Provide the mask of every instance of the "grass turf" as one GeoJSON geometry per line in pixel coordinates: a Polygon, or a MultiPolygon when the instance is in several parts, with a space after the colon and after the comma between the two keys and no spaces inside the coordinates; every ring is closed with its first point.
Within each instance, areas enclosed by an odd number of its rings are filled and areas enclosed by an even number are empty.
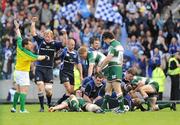
{"type": "MultiPolygon", "coordinates": [[[[170,111],[169,108],[160,111],[152,112],[142,112],[138,111],[132,112],[128,112],[124,114],[116,114],[112,112],[110,112],[103,114],[96,114],[89,112],[79,112],[81,113],[73,112],[55,112],[51,113],[47,112],[47,110],[43,113],[38,112],[39,106],[40,105],[26,105],[26,108],[31,112],[27,114],[15,113],[11,113],[10,111],[11,105],[0,105],[0,125],[133,125],[180,125],[180,110],[174,111],[170,111]]],[[[177,109],[180,109],[180,105],[177,105],[177,109]]]]}

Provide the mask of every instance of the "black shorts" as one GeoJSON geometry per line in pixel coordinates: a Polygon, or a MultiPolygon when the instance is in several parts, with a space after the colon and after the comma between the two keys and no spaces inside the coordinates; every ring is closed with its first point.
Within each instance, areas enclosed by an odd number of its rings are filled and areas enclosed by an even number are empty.
{"type": "Polygon", "coordinates": [[[37,83],[39,81],[43,81],[45,83],[53,83],[53,69],[44,67],[41,67],[37,66],[35,72],[35,82],[37,83]]]}
{"type": "Polygon", "coordinates": [[[70,73],[62,71],[61,70],[59,74],[60,82],[61,84],[65,84],[63,83],[68,82],[72,85],[74,85],[74,73],[70,73]]]}

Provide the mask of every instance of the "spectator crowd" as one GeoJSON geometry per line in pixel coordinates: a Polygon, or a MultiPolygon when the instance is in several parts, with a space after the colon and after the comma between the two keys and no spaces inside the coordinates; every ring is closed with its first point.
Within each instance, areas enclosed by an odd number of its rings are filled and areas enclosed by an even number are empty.
{"type": "MultiPolygon", "coordinates": [[[[73,22],[64,18],[58,19],[58,13],[62,7],[72,2],[73,1],[67,0],[2,0],[1,6],[0,17],[0,79],[11,79],[12,77],[14,66],[16,59],[16,49],[15,28],[13,24],[14,19],[18,20],[23,37],[27,37],[32,38],[30,30],[31,21],[32,17],[38,17],[38,22],[36,23],[37,33],[43,33],[47,29],[51,29],[54,35],[54,39],[61,42],[65,47],[69,36],[75,40],[75,49],[77,50],[81,45],[85,45],[91,49],[96,49],[103,52],[106,56],[108,45],[102,41],[102,35],[104,31],[112,31],[118,41],[122,42],[124,49],[125,47],[123,70],[125,71],[131,67],[136,67],[139,75],[146,77],[152,77],[152,73],[156,66],[160,66],[167,76],[168,62],[170,56],[180,51],[180,21],[174,18],[171,11],[162,16],[162,11],[164,7],[172,3],[173,0],[128,0],[130,1],[122,0],[109,0],[113,4],[113,8],[117,9],[123,18],[123,24],[121,25],[95,18],[94,15],[97,0],[87,0],[88,9],[89,9],[91,13],[90,17],[84,19],[80,12],[78,13],[73,22]]],[[[81,59],[83,66],[83,73],[84,77],[87,76],[86,63],[81,59]]],[[[34,64],[31,65],[31,76],[33,79],[34,71],[34,64]]],[[[54,64],[55,71],[59,64],[58,57],[54,64]]],[[[36,42],[34,42],[34,51],[36,54],[36,42]]],[[[58,51],[56,55],[58,56],[58,51]]]]}

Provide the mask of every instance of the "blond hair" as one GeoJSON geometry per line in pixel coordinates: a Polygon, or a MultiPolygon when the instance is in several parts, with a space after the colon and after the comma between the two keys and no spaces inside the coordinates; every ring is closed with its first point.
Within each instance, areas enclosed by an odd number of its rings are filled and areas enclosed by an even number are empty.
{"type": "Polygon", "coordinates": [[[81,55],[88,51],[87,47],[85,46],[83,46],[78,49],[78,53],[81,55]]]}
{"type": "Polygon", "coordinates": [[[53,34],[52,30],[48,29],[44,32],[44,36],[46,34],[50,34],[53,39],[53,34]]]}

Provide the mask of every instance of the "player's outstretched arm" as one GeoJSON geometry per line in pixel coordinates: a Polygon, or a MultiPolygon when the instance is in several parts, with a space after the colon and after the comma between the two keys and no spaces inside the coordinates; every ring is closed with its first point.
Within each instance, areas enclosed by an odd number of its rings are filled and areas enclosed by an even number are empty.
{"type": "Polygon", "coordinates": [[[14,20],[15,29],[17,37],[21,37],[21,35],[18,22],[16,21],[18,20],[14,20]]]}
{"type": "Polygon", "coordinates": [[[50,112],[53,112],[57,110],[67,109],[68,107],[68,106],[67,102],[62,102],[62,103],[53,107],[51,107],[47,110],[50,112]]]}
{"type": "Polygon", "coordinates": [[[37,21],[37,17],[32,17],[31,24],[31,34],[32,36],[36,36],[36,32],[35,23],[37,21]]]}
{"type": "Polygon", "coordinates": [[[38,60],[49,60],[51,58],[49,56],[45,55],[38,55],[37,61],[38,60]]]}

